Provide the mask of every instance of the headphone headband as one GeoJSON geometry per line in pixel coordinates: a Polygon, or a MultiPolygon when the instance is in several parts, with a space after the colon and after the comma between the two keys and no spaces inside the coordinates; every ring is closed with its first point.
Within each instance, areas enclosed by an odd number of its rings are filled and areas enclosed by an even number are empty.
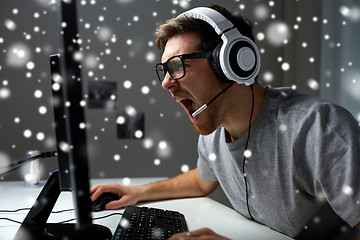
{"type": "Polygon", "coordinates": [[[206,22],[212,26],[218,35],[220,35],[226,31],[227,30],[233,28],[234,25],[220,13],[213,9],[205,7],[198,7],[193,9],[192,9],[183,13],[182,13],[176,17],[178,18],[185,17],[191,17],[193,18],[202,20],[206,22]]]}

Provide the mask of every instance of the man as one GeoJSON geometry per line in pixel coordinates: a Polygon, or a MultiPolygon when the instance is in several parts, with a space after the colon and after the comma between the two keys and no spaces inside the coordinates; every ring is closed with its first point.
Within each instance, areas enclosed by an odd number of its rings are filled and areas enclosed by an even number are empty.
{"type": "MultiPolygon", "coordinates": [[[[120,199],[107,204],[106,209],[115,209],[135,204],[142,201],[205,196],[211,193],[220,184],[236,211],[251,219],[290,236],[305,239],[315,238],[322,239],[338,236],[342,239],[349,237],[360,221],[360,184],[356,181],[360,173],[360,136],[359,123],[344,109],[328,102],[287,88],[264,88],[253,82],[254,75],[244,84],[233,84],[234,80],[226,79],[226,74],[218,74],[213,59],[213,55],[208,56],[222,40],[209,23],[196,18],[183,16],[169,20],[158,28],[155,34],[157,46],[163,51],[161,63],[157,65],[157,73],[163,88],[169,91],[173,99],[181,104],[199,135],[197,168],[173,178],[143,186],[127,187],[116,184],[93,186],[90,190],[94,200],[104,192],[116,193],[120,199]],[[204,105],[208,103],[206,109],[197,115],[193,113],[204,105]]],[[[251,24],[241,16],[233,15],[224,8],[217,6],[209,7],[219,12],[234,24],[241,34],[254,41],[251,24]]],[[[208,229],[201,229],[188,233],[175,234],[171,239],[227,239],[208,229]]],[[[257,59],[256,54],[250,55],[249,60],[243,60],[252,68],[257,59]]],[[[251,46],[244,51],[247,54],[251,46]]]]}

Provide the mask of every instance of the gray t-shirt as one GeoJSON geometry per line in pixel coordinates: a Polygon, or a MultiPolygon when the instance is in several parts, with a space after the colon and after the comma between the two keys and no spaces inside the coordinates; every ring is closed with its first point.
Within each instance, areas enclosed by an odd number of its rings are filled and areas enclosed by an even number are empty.
{"type": "MultiPolygon", "coordinates": [[[[250,211],[255,220],[276,230],[292,237],[297,236],[316,212],[320,216],[317,220],[321,225],[323,214],[318,212],[325,204],[329,204],[337,214],[352,227],[360,222],[360,129],[359,124],[348,111],[327,101],[287,88],[269,88],[260,114],[252,126],[248,148],[252,152],[245,165],[249,194],[249,201],[250,211]]],[[[249,218],[246,204],[245,187],[242,169],[243,157],[247,134],[233,142],[225,143],[225,129],[220,127],[208,136],[199,136],[198,149],[199,156],[197,165],[200,176],[205,180],[212,181],[218,180],[220,184],[235,210],[249,218]]]]}

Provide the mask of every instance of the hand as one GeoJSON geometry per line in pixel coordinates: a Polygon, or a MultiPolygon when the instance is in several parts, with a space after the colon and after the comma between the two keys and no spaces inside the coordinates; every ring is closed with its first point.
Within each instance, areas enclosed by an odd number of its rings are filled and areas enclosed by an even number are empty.
{"type": "Polygon", "coordinates": [[[119,198],[119,200],[109,202],[105,207],[105,209],[109,210],[113,210],[128,206],[129,205],[135,205],[138,201],[138,195],[135,190],[136,190],[136,187],[127,186],[123,186],[119,184],[113,183],[115,184],[110,184],[106,185],[100,184],[94,185],[90,190],[90,194],[92,198],[92,201],[94,201],[103,193],[107,192],[117,194],[119,198]]]}
{"type": "Polygon", "coordinates": [[[176,234],[172,236],[169,240],[188,240],[194,239],[219,240],[230,240],[227,238],[222,236],[215,233],[215,232],[208,228],[204,228],[190,232],[185,232],[176,234]]]}

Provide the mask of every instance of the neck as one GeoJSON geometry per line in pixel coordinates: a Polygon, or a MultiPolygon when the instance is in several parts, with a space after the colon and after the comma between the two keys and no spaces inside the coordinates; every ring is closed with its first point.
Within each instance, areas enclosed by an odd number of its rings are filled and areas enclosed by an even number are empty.
{"type": "MultiPolygon", "coordinates": [[[[243,85],[237,85],[230,97],[230,103],[227,112],[226,117],[221,125],[224,127],[227,132],[227,139],[228,143],[237,139],[243,135],[248,131],[252,105],[252,93],[250,87],[243,85]]],[[[254,107],[251,125],[255,122],[261,110],[264,101],[265,95],[267,90],[259,85],[255,83],[253,84],[254,100],[254,107]]]]}

